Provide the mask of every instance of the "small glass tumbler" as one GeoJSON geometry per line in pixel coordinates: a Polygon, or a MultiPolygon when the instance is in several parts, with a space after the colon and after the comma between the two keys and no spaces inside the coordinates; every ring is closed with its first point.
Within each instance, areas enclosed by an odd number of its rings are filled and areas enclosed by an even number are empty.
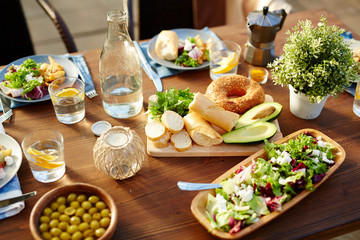
{"type": "Polygon", "coordinates": [[[268,72],[265,68],[259,67],[253,67],[249,69],[249,75],[248,77],[253,80],[261,84],[265,84],[267,82],[268,78],[268,72]]]}
{"type": "Polygon", "coordinates": [[[126,127],[116,126],[101,134],[101,135],[96,142],[93,149],[93,156],[95,165],[102,173],[115,179],[119,179],[120,180],[128,178],[132,176],[141,169],[143,163],[147,157],[144,144],[140,137],[136,133],[136,132],[126,127]]]}
{"type": "Polygon", "coordinates": [[[360,117],[360,82],[358,82],[356,86],[355,94],[354,99],[353,107],[353,111],[356,115],[360,117]]]}
{"type": "Polygon", "coordinates": [[[236,43],[232,41],[225,40],[221,41],[217,41],[209,48],[210,60],[210,76],[212,80],[214,80],[222,76],[233,75],[237,74],[238,67],[241,51],[241,47],[236,43]]]}
{"type": "Polygon", "coordinates": [[[71,124],[76,123],[80,121],[84,118],[85,114],[85,98],[84,89],[85,85],[84,81],[78,78],[74,77],[64,77],[54,80],[49,86],[49,92],[53,105],[57,119],[61,122],[65,124],[71,124]]]}
{"type": "Polygon", "coordinates": [[[64,145],[63,137],[61,133],[55,130],[39,130],[30,133],[26,135],[22,142],[22,147],[24,154],[27,159],[34,177],[37,181],[46,183],[55,181],[61,178],[65,173],[64,145]]]}

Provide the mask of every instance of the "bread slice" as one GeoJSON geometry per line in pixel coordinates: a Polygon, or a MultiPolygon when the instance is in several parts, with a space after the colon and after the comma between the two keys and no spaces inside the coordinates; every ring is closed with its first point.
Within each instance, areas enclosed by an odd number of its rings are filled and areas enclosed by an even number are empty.
{"type": "Polygon", "coordinates": [[[146,135],[150,140],[155,141],[161,139],[166,133],[166,129],[164,125],[160,122],[154,121],[150,122],[148,122],[145,127],[145,131],[146,135]]]}
{"type": "Polygon", "coordinates": [[[184,121],[185,127],[187,131],[195,143],[196,143],[201,146],[206,147],[207,147],[220,144],[224,141],[223,140],[222,136],[217,132],[212,127],[209,122],[205,120],[198,114],[194,112],[190,112],[190,113],[186,115],[183,119],[184,121]]]}
{"type": "Polygon", "coordinates": [[[169,60],[175,60],[178,56],[178,50],[179,40],[177,34],[173,31],[168,30],[164,30],[159,33],[159,34],[156,40],[155,45],[155,52],[158,57],[162,59],[169,60]]]}
{"type": "Polygon", "coordinates": [[[165,134],[161,139],[157,140],[154,141],[150,140],[154,147],[159,148],[163,148],[167,147],[171,136],[171,134],[167,129],[165,134]]]}
{"type": "Polygon", "coordinates": [[[181,131],[184,127],[184,122],[182,116],[177,113],[173,111],[165,111],[162,116],[161,119],[161,121],[168,130],[173,133],[177,133],[181,131]]]}
{"type": "Polygon", "coordinates": [[[173,133],[170,139],[175,149],[180,152],[186,151],[191,149],[192,147],[192,141],[189,135],[185,129],[183,129],[179,132],[174,134],[173,133]]]}

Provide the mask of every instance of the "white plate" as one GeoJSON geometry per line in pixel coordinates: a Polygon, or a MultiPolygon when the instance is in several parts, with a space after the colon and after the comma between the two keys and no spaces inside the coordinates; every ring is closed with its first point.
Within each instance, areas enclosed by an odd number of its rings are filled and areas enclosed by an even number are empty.
{"type": "Polygon", "coordinates": [[[4,179],[0,180],[0,188],[4,186],[6,184],[14,177],[21,165],[22,161],[22,151],[20,145],[16,142],[17,141],[8,135],[3,133],[0,133],[0,144],[4,145],[7,149],[12,149],[12,155],[11,155],[14,160],[14,163],[10,166],[5,166],[4,169],[6,175],[4,179]]]}
{"type": "Polygon", "coordinates": [[[360,41],[353,39],[345,39],[345,42],[350,42],[350,49],[354,50],[353,51],[357,48],[360,47],[360,41]]]}
{"type": "MultiPolygon", "coordinates": [[[[183,67],[175,64],[174,61],[170,61],[162,59],[161,59],[156,55],[155,50],[155,45],[158,35],[155,35],[150,41],[147,48],[147,52],[150,58],[159,64],[165,66],[169,68],[181,70],[195,70],[207,68],[209,66],[209,62],[205,61],[201,66],[195,67],[183,67]]],[[[183,28],[185,29],[173,29],[170,31],[175,31],[173,32],[177,33],[179,39],[184,40],[188,37],[196,37],[198,34],[205,43],[209,38],[211,38],[213,42],[218,41],[219,39],[215,37],[204,31],[193,29],[189,29],[183,28]]]]}
{"type": "MultiPolygon", "coordinates": [[[[34,55],[30,56],[24,57],[23,58],[13,61],[0,71],[0,81],[1,81],[6,78],[4,76],[7,71],[8,67],[12,65],[19,65],[29,58],[33,60],[37,63],[49,63],[48,56],[50,56],[58,63],[64,68],[66,77],[67,76],[71,76],[76,77],[78,76],[78,72],[76,67],[67,57],[59,55],[34,55]]],[[[50,99],[50,95],[47,95],[41,99],[31,100],[24,99],[20,97],[14,98],[5,94],[1,91],[0,90],[0,94],[12,100],[20,102],[24,102],[29,103],[45,101],[50,99]]]]}

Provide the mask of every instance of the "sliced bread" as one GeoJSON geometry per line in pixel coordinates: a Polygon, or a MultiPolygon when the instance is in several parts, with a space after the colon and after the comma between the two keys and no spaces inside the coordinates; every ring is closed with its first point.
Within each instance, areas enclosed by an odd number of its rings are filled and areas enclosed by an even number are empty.
{"type": "Polygon", "coordinates": [[[173,133],[170,139],[175,149],[180,152],[186,151],[191,149],[192,147],[192,141],[189,135],[185,129],[183,129],[179,132],[174,134],[173,133]]]}
{"type": "Polygon", "coordinates": [[[166,130],[165,126],[161,123],[156,121],[151,121],[153,122],[148,122],[145,127],[145,131],[146,135],[150,140],[155,141],[160,139],[166,134],[166,130]]]}
{"type": "Polygon", "coordinates": [[[163,148],[167,147],[171,136],[171,134],[167,129],[165,134],[161,139],[157,140],[154,141],[150,140],[154,147],[159,148],[163,148]]]}
{"type": "Polygon", "coordinates": [[[164,112],[161,118],[161,121],[168,130],[173,133],[177,133],[181,131],[184,127],[184,122],[182,117],[177,113],[173,111],[169,111],[169,110],[164,112]]]}

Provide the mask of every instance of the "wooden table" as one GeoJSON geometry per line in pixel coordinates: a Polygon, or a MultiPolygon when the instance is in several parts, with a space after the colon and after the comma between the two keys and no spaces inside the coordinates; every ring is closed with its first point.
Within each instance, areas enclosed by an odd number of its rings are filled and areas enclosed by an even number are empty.
{"type": "MultiPolygon", "coordinates": [[[[36,181],[32,176],[25,158],[18,173],[23,193],[38,190],[38,195],[26,201],[26,207],[21,213],[13,217],[0,221],[0,239],[31,239],[28,223],[31,210],[38,199],[51,189],[71,183],[84,182],[99,186],[109,193],[115,199],[119,212],[116,231],[112,239],[212,239],[211,235],[196,221],[190,210],[190,204],[197,192],[185,192],[178,189],[176,184],[178,180],[196,182],[210,182],[246,157],[232,157],[156,158],[149,156],[143,167],[136,176],[126,180],[117,181],[104,175],[94,167],[92,149],[97,139],[91,131],[91,125],[98,120],[107,120],[114,126],[127,126],[136,131],[146,143],[144,128],[147,119],[144,113],[148,104],[147,98],[156,92],[154,85],[143,72],[144,111],[136,117],[124,120],[110,118],[103,110],[101,96],[91,99],[86,98],[86,118],[79,123],[72,125],[65,125],[57,121],[50,101],[28,105],[14,109],[14,116],[11,122],[4,122],[5,131],[20,143],[26,134],[33,130],[46,128],[57,129],[63,134],[65,142],[66,175],[57,182],[45,184],[36,181]]],[[[280,127],[284,136],[303,128],[313,128],[321,131],[342,145],[347,154],[345,162],[327,181],[296,206],[273,221],[247,237],[246,239],[296,239],[300,238],[319,239],[339,235],[360,228],[360,160],[359,156],[360,130],[359,118],[352,112],[353,96],[345,92],[337,99],[329,98],[320,116],[314,120],[303,120],[292,115],[289,109],[289,95],[287,87],[274,86],[271,80],[264,85],[266,93],[272,95],[274,100],[283,104],[283,110],[279,119],[280,127]]],[[[175,76],[162,79],[165,90],[174,87],[185,90],[189,85],[192,92],[203,92],[211,81],[208,70],[185,72],[175,76]]],[[[285,31],[295,25],[299,19],[310,19],[317,23],[322,13],[327,17],[329,24],[335,24],[351,30],[333,15],[323,9],[290,14],[286,19],[283,28],[276,36],[275,45],[276,54],[280,56],[285,39],[285,31]]],[[[220,38],[236,41],[243,47],[247,39],[246,25],[219,26],[212,29],[220,38]]],[[[100,94],[98,66],[100,50],[82,52],[87,62],[98,93],[100,94]]],[[[242,57],[239,74],[247,75],[248,66],[242,57]]]]}

